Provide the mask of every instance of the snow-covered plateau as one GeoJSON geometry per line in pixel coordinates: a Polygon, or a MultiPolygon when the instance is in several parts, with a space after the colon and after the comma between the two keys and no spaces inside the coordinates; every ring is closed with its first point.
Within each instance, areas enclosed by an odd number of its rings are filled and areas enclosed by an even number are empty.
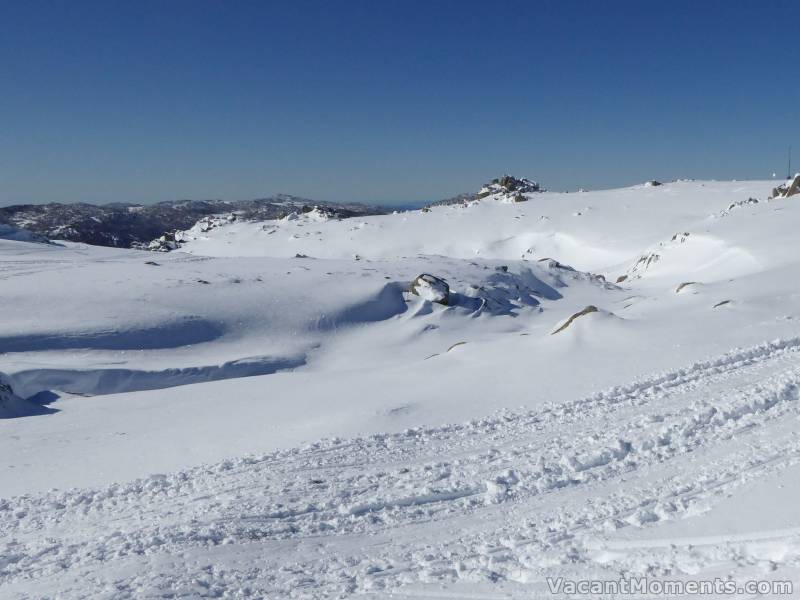
{"type": "Polygon", "coordinates": [[[414,211],[339,219],[317,209],[268,221],[216,220],[179,232],[180,247],[168,253],[112,248],[41,238],[6,226],[0,239],[0,598],[333,598],[406,599],[598,597],[550,590],[548,579],[566,581],[792,582],[792,598],[800,595],[800,195],[772,198],[775,181],[682,181],[576,193],[544,192],[532,181],[501,178],[476,195],[414,211]]]}

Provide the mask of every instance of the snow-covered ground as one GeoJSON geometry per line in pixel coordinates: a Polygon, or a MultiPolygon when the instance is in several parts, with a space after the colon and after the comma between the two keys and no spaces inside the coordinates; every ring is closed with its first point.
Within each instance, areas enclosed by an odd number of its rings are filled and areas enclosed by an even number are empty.
{"type": "Polygon", "coordinates": [[[0,240],[0,512],[0,597],[130,598],[264,597],[551,598],[546,578],[607,580],[644,576],[657,580],[791,580],[800,596],[800,402],[800,198],[767,199],[774,182],[681,182],[584,193],[527,193],[522,203],[499,193],[475,202],[396,214],[335,220],[318,211],[265,222],[234,222],[186,231],[180,251],[158,253],[31,241],[16,233],[0,240]],[[407,292],[421,273],[445,280],[450,288],[446,305],[429,301],[442,291],[407,292]]]}

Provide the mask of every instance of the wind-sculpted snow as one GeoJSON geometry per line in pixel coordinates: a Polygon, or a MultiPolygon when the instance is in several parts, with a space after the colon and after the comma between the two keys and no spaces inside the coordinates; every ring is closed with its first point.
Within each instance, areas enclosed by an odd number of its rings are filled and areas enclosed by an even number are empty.
{"type": "Polygon", "coordinates": [[[43,390],[57,390],[71,394],[87,395],[112,394],[134,391],[162,389],[177,386],[235,378],[263,375],[294,369],[304,365],[307,359],[305,355],[276,357],[266,356],[249,357],[225,362],[219,365],[199,366],[148,371],[116,368],[74,369],[31,369],[19,371],[14,374],[14,386],[25,397],[33,396],[43,390]]]}
{"type": "MultiPolygon", "coordinates": [[[[464,319],[481,315],[514,316],[540,308],[540,300],[555,301],[562,297],[556,288],[585,285],[601,293],[604,284],[557,263],[529,265],[517,261],[502,265],[494,261],[468,261],[419,256],[397,263],[392,261],[293,259],[215,259],[171,253],[154,262],[144,253],[107,250],[86,255],[75,246],[40,253],[12,254],[13,259],[0,264],[0,275],[11,285],[19,301],[6,305],[7,319],[0,329],[0,350],[11,361],[10,376],[24,398],[48,390],[73,394],[93,395],[155,389],[239,377],[263,375],[300,367],[332,337],[355,328],[400,318],[416,300],[405,296],[410,283],[419,272],[432,269],[447,279],[453,291],[450,311],[464,319]],[[55,285],[66,294],[41,294],[41,290],[55,285]],[[97,288],[92,282],[106,280],[114,284],[97,288]]],[[[413,314],[431,310],[423,305],[413,314]]]]}
{"type": "Polygon", "coordinates": [[[385,320],[403,313],[407,307],[403,297],[403,285],[395,282],[384,285],[375,297],[365,301],[329,315],[325,315],[318,321],[317,326],[322,330],[343,327],[356,323],[367,323],[385,320]]]}
{"type": "MultiPolygon", "coordinates": [[[[800,338],[765,344],[600,392],[584,399],[525,412],[504,412],[458,425],[414,428],[398,433],[351,439],[331,439],[266,455],[246,457],[109,487],[13,497],[0,501],[0,584],[11,594],[95,596],[112,593],[119,598],[169,594],[175,597],[327,597],[407,591],[412,597],[439,583],[502,583],[514,598],[541,589],[548,574],[612,572],[620,564],[628,573],[650,573],[652,560],[663,552],[641,548],[600,558],[600,551],[626,530],[697,517],[739,486],[800,462],[800,443],[791,426],[800,416],[798,400],[800,338]]],[[[703,555],[724,556],[728,547],[756,557],[765,550],[757,532],[736,540],[704,541],[703,555]]],[[[703,565],[690,540],[673,544],[669,560],[673,577],[687,576],[703,565]]],[[[788,531],[771,544],[800,560],[800,534],[788,531]]]]}
{"type": "Polygon", "coordinates": [[[523,180],[499,179],[487,194],[421,210],[340,220],[324,210],[303,211],[289,202],[279,218],[250,223],[229,215],[205,219],[164,243],[164,253],[0,239],[0,426],[0,597],[19,598],[452,598],[553,598],[545,579],[606,580],[644,576],[661,580],[789,580],[800,590],[800,435],[800,262],[800,206],[793,197],[769,197],[773,182],[680,181],[574,194],[546,192],[523,180]]]}
{"type": "Polygon", "coordinates": [[[212,341],[220,337],[225,332],[218,323],[189,316],[181,320],[137,328],[102,331],[59,332],[36,334],[23,334],[12,336],[0,336],[0,352],[23,352],[74,349],[134,350],[173,348],[212,341]]]}

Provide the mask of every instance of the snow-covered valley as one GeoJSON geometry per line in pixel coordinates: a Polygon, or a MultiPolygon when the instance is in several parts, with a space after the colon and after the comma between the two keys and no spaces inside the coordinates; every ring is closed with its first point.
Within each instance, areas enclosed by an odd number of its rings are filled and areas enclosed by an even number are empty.
{"type": "Polygon", "coordinates": [[[223,220],[181,232],[179,250],[148,252],[0,234],[0,510],[0,598],[330,598],[507,598],[568,597],[549,592],[547,578],[606,580],[644,576],[659,580],[790,580],[800,596],[800,433],[800,237],[800,196],[770,198],[775,182],[681,181],[575,194],[489,189],[484,198],[415,211],[339,219],[317,210],[268,221],[223,220]]]}

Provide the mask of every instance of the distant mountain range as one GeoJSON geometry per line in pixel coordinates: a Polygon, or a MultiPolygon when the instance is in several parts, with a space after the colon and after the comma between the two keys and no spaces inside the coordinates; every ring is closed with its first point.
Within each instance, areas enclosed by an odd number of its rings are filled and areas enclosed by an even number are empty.
{"type": "Polygon", "coordinates": [[[333,218],[386,214],[395,211],[454,204],[463,204],[489,195],[523,201],[523,193],[542,191],[536,182],[505,175],[483,186],[479,192],[463,194],[428,204],[418,203],[403,205],[385,206],[317,201],[287,194],[279,194],[264,198],[240,201],[208,200],[184,200],[166,201],[148,205],[125,203],[90,204],[86,203],[58,203],[15,205],[0,208],[0,227],[5,226],[8,238],[12,229],[25,231],[15,233],[15,237],[37,235],[45,239],[74,241],[94,245],[127,248],[148,248],[151,242],[174,240],[174,233],[189,229],[203,218],[233,215],[236,220],[257,221],[280,219],[292,213],[310,212],[317,207],[333,218]]]}
{"type": "Polygon", "coordinates": [[[308,212],[316,206],[337,218],[388,213],[391,209],[354,203],[338,203],[322,202],[284,194],[271,197],[241,201],[203,200],[182,200],[162,202],[150,205],[115,203],[97,205],[84,203],[66,204],[56,203],[0,207],[0,223],[39,234],[53,240],[64,240],[111,247],[146,247],[149,242],[169,232],[191,228],[200,218],[214,215],[235,214],[238,220],[265,220],[281,218],[293,212],[308,212]]]}

